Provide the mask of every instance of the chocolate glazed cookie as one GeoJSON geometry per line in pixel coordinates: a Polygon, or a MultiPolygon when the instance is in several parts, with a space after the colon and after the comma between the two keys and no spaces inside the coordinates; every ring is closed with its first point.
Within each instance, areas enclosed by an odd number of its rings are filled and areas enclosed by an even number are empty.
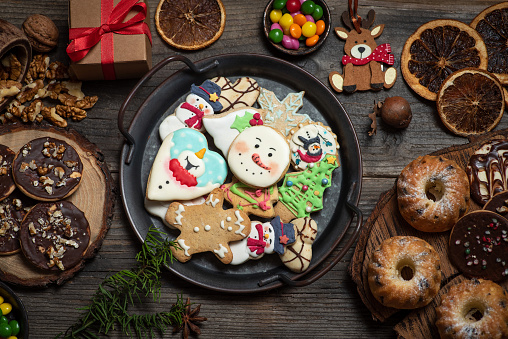
{"type": "Polygon", "coordinates": [[[22,194],[19,190],[15,190],[10,196],[0,201],[0,255],[7,255],[16,253],[20,250],[19,237],[19,233],[20,225],[25,215],[32,206],[35,205],[35,201],[22,194]]]}
{"type": "Polygon", "coordinates": [[[8,196],[12,193],[16,186],[12,177],[12,164],[15,154],[10,148],[4,145],[0,144],[0,200],[2,200],[8,196]]]}
{"type": "Polygon", "coordinates": [[[24,194],[34,199],[42,201],[55,201],[60,200],[69,196],[77,189],[82,177],[83,165],[79,156],[75,149],[64,141],[58,139],[47,137],[31,140],[20,149],[15,158],[12,166],[14,180],[16,184],[24,194]]]}
{"type": "Polygon", "coordinates": [[[34,206],[24,218],[19,234],[22,251],[27,259],[36,266],[42,269],[51,270],[64,270],[73,267],[81,261],[84,253],[88,246],[90,238],[90,228],[87,220],[83,212],[70,202],[65,201],[40,203],[34,206]]]}

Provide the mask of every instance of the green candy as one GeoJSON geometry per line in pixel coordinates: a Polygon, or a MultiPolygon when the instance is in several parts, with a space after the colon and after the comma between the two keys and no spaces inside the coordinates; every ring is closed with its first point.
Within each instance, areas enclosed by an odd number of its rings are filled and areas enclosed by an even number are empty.
{"type": "Polygon", "coordinates": [[[315,9],[316,6],[313,0],[308,0],[301,4],[301,9],[300,9],[303,14],[308,15],[313,13],[315,9]]]}
{"type": "Polygon", "coordinates": [[[323,16],[323,8],[321,6],[317,5],[316,4],[314,10],[311,15],[316,21],[322,18],[323,16]]]}
{"type": "Polygon", "coordinates": [[[18,335],[20,331],[20,327],[19,322],[15,320],[11,320],[9,323],[10,326],[12,331],[11,335],[13,336],[17,336],[18,335]]]}
{"type": "Polygon", "coordinates": [[[274,29],[269,32],[269,36],[270,40],[271,40],[275,43],[279,43],[281,42],[283,38],[283,34],[282,30],[278,29],[274,29]]]}
{"type": "Polygon", "coordinates": [[[7,323],[9,322],[7,318],[8,317],[2,316],[0,318],[0,323],[7,323]]]}
{"type": "Polygon", "coordinates": [[[282,9],[286,4],[287,0],[275,0],[273,3],[273,8],[276,9],[282,9]]]}
{"type": "Polygon", "coordinates": [[[12,330],[8,323],[0,323],[0,337],[3,338],[7,338],[12,335],[12,330]]]}

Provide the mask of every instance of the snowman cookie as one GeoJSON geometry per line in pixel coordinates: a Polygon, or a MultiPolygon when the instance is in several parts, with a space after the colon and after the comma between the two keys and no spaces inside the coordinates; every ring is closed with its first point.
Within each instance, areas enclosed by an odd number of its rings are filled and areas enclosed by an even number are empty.
{"type": "Polygon", "coordinates": [[[292,223],[283,224],[278,216],[269,222],[262,223],[258,221],[251,221],[251,230],[249,236],[243,240],[231,243],[230,246],[233,256],[233,258],[230,264],[234,265],[238,265],[243,263],[250,259],[259,259],[265,254],[277,253],[280,255],[284,254],[286,246],[295,242],[295,229],[292,223]]]}
{"type": "Polygon", "coordinates": [[[224,156],[227,156],[228,151],[231,144],[236,137],[247,128],[263,124],[263,119],[266,112],[262,110],[250,107],[249,107],[204,117],[203,122],[204,127],[214,140],[214,144],[220,149],[224,156]]]}
{"type": "Polygon", "coordinates": [[[295,170],[301,170],[306,169],[308,165],[311,167],[322,160],[326,154],[329,154],[337,156],[339,147],[336,135],[332,132],[330,127],[324,125],[320,122],[305,122],[307,123],[302,123],[290,130],[287,139],[290,146],[291,154],[291,161],[295,170]]]}
{"type": "Polygon", "coordinates": [[[215,83],[207,79],[201,86],[191,85],[191,93],[186,97],[186,101],[177,107],[174,114],[167,117],[163,120],[159,127],[159,134],[162,141],[171,133],[178,129],[187,127],[195,129],[202,132],[204,131],[204,127],[202,123],[203,117],[207,115],[211,115],[222,110],[222,104],[218,101],[221,93],[221,88],[215,83]]]}
{"type": "Polygon", "coordinates": [[[223,210],[224,192],[219,188],[213,190],[202,205],[198,205],[186,206],[177,202],[172,203],[167,210],[166,221],[181,231],[175,242],[178,244],[179,248],[172,247],[171,250],[175,258],[181,262],[185,262],[191,259],[192,255],[196,253],[207,252],[213,252],[218,259],[225,264],[229,264],[233,260],[233,255],[229,245],[230,242],[241,240],[249,235],[251,230],[251,221],[245,213],[236,209],[223,210]]]}
{"type": "Polygon", "coordinates": [[[205,195],[221,185],[225,181],[228,171],[226,163],[220,154],[209,150],[205,136],[198,131],[188,128],[183,128],[173,132],[165,138],[153,162],[146,189],[146,199],[160,201],[181,200],[190,200],[205,195]]]}
{"type": "Polygon", "coordinates": [[[237,136],[232,143],[228,152],[227,161],[233,175],[242,182],[250,186],[258,188],[267,188],[277,183],[285,175],[290,163],[290,153],[289,146],[284,136],[276,130],[270,127],[262,125],[257,125],[246,129],[237,136]]]}

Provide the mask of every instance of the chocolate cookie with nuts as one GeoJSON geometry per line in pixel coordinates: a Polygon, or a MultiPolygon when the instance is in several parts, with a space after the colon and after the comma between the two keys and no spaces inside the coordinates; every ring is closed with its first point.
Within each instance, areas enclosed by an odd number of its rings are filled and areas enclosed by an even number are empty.
{"type": "Polygon", "coordinates": [[[23,194],[18,190],[16,190],[8,197],[0,201],[0,255],[7,255],[16,253],[20,251],[19,234],[20,225],[25,215],[36,202],[23,194]]]}
{"type": "Polygon", "coordinates": [[[83,212],[70,202],[63,200],[64,201],[39,203],[32,208],[25,217],[21,225],[19,236],[22,251],[26,258],[33,264],[41,269],[58,271],[62,271],[75,266],[81,261],[90,241],[90,226],[83,212]]]}
{"type": "Polygon", "coordinates": [[[16,186],[12,177],[12,163],[15,156],[15,153],[7,146],[0,144],[0,200],[2,200],[11,194],[14,190],[16,186]]]}
{"type": "Polygon", "coordinates": [[[55,201],[66,198],[75,192],[81,182],[82,177],[83,165],[79,156],[75,149],[65,141],[49,137],[42,137],[31,141],[26,144],[18,151],[12,165],[13,171],[13,178],[18,188],[26,195],[34,199],[42,201],[55,201]]]}

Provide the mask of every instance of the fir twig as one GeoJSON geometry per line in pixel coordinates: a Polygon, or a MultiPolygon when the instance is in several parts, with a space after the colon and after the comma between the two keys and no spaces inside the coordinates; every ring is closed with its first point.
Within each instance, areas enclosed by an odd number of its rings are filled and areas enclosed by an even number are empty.
{"type": "Polygon", "coordinates": [[[128,305],[133,305],[137,302],[142,303],[142,298],[152,295],[154,301],[160,302],[161,290],[160,273],[163,265],[173,262],[171,247],[178,247],[175,243],[160,236],[162,232],[151,226],[140,251],[136,256],[137,264],[132,270],[123,270],[105,279],[99,286],[89,305],[82,308],[85,312],[65,333],[61,333],[55,338],[74,338],[97,339],[102,335],[106,335],[117,326],[127,335],[139,338],[154,338],[158,334],[164,333],[168,327],[182,325],[182,317],[186,309],[186,305],[182,298],[178,296],[176,302],[169,311],[141,315],[128,313],[128,305]]]}

